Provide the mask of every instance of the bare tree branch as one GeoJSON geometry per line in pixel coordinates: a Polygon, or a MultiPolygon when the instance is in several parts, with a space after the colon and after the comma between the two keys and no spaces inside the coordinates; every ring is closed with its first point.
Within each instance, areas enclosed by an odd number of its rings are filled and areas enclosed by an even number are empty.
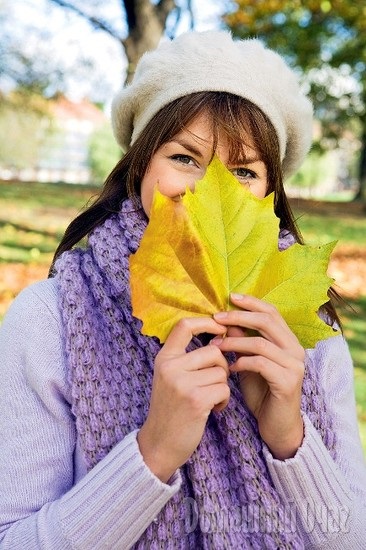
{"type": "Polygon", "coordinates": [[[174,0],[159,0],[155,7],[156,12],[157,16],[160,20],[163,27],[165,27],[166,20],[170,12],[174,10],[179,8],[174,0]]]}
{"type": "Polygon", "coordinates": [[[169,38],[173,39],[176,35],[179,24],[183,13],[186,12],[188,13],[190,30],[194,30],[194,17],[192,4],[192,0],[186,0],[185,4],[186,4],[185,8],[178,5],[174,2],[175,7],[168,6],[168,14],[166,15],[164,20],[165,30],[169,38]],[[173,14],[174,12],[175,17],[174,21],[170,20],[169,28],[167,28],[166,23],[167,15],[173,14]]]}
{"type": "Polygon", "coordinates": [[[192,0],[187,0],[187,10],[189,14],[190,18],[190,30],[194,30],[195,26],[194,16],[192,4],[192,0]]]}
{"type": "Polygon", "coordinates": [[[90,15],[75,5],[64,0],[51,0],[49,1],[61,7],[69,10],[74,12],[86,20],[96,29],[102,30],[107,33],[114,38],[121,42],[122,38],[110,25],[104,21],[90,15]]]}
{"type": "MultiPolygon", "coordinates": [[[[135,71],[136,64],[143,53],[156,47],[166,28],[166,24],[169,14],[175,11],[176,19],[169,34],[172,38],[175,34],[183,9],[177,5],[176,0],[159,0],[156,4],[150,0],[119,0],[124,11],[129,34],[124,38],[118,34],[116,30],[105,21],[91,15],[70,1],[66,0],[49,0],[53,3],[61,7],[72,11],[87,21],[96,29],[103,30],[118,41],[124,49],[128,62],[127,74],[126,81],[130,81],[135,71]]],[[[193,28],[193,13],[191,0],[186,0],[187,8],[190,15],[191,23],[191,28],[193,28]]]]}

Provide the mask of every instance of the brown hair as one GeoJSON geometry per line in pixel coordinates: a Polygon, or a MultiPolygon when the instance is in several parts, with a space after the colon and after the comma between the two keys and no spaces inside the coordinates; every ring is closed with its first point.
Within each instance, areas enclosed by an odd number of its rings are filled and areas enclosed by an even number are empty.
{"type": "MultiPolygon", "coordinates": [[[[248,100],[225,92],[198,92],[177,99],[165,106],[149,121],[144,130],[108,176],[99,195],[90,206],[73,220],[66,230],[64,236],[56,250],[50,271],[51,276],[55,260],[64,252],[71,249],[113,213],[118,212],[124,199],[140,195],[140,185],[153,156],[158,149],[186,127],[198,116],[204,113],[212,124],[213,140],[213,154],[220,135],[227,136],[231,159],[245,157],[245,147],[244,136],[251,136],[251,141],[267,169],[267,194],[274,192],[275,212],[280,220],[280,227],[291,232],[299,243],[304,243],[284,190],[279,145],[276,132],[270,120],[258,107],[248,100]]],[[[334,307],[329,303],[325,307],[332,320],[338,320],[334,307]]],[[[329,294],[333,297],[337,295],[332,289],[329,294]]]]}

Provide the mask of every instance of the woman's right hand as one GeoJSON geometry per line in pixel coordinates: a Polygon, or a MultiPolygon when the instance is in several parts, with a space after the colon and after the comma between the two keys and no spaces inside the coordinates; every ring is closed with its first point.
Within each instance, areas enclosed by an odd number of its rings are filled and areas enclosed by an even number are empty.
{"type": "Polygon", "coordinates": [[[164,345],[156,357],[149,412],[146,420],[139,432],[137,438],[141,453],[145,462],[152,472],[164,482],[168,481],[175,471],[187,461],[197,447],[202,437],[209,414],[212,410],[219,411],[226,407],[231,393],[227,381],[229,373],[227,361],[217,346],[208,345],[187,353],[186,349],[193,336],[203,333],[209,333],[215,335],[223,335],[227,329],[210,318],[185,318],[178,322],[169,335],[164,345]]]}

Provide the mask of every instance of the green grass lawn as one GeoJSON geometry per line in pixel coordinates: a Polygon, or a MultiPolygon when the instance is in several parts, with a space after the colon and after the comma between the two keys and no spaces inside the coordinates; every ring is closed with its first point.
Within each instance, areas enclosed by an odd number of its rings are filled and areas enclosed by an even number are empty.
{"type": "MultiPolygon", "coordinates": [[[[356,299],[347,299],[345,306],[339,307],[338,312],[342,321],[345,336],[349,344],[355,367],[355,390],[361,439],[366,456],[366,332],[366,283],[364,293],[356,299]]],[[[337,246],[355,246],[366,250],[366,218],[349,216],[347,212],[347,205],[343,206],[344,213],[328,215],[330,216],[296,212],[298,223],[306,242],[323,244],[335,240],[339,241],[337,246]]]]}
{"type": "MultiPolygon", "coordinates": [[[[0,267],[15,264],[33,264],[49,266],[53,253],[67,225],[97,191],[95,187],[82,186],[84,185],[0,183],[0,267]]],[[[322,215],[306,212],[295,212],[301,229],[306,240],[313,243],[322,243],[338,240],[340,245],[350,245],[366,249],[366,218],[350,216],[346,204],[339,214],[322,215]]],[[[366,326],[366,287],[365,293],[354,300],[347,301],[354,309],[344,308],[340,310],[345,332],[355,364],[355,383],[360,430],[364,448],[366,453],[366,348],[365,344],[366,326]]],[[[25,287],[29,281],[24,281],[25,287]]]]}
{"type": "Polygon", "coordinates": [[[360,297],[356,300],[347,300],[348,304],[353,308],[342,308],[340,312],[344,328],[345,336],[349,344],[355,367],[354,371],[355,377],[355,390],[356,396],[358,417],[359,421],[361,438],[366,456],[366,348],[365,344],[366,330],[366,295],[360,297]]]}
{"type": "Polygon", "coordinates": [[[38,183],[28,184],[16,183],[0,183],[0,262],[49,263],[67,225],[97,191],[96,188],[83,185],[52,184],[38,183]]]}
{"type": "Polygon", "coordinates": [[[336,240],[341,244],[347,244],[358,245],[366,248],[366,218],[348,216],[346,208],[344,214],[332,215],[327,216],[315,214],[303,213],[299,213],[297,217],[297,222],[307,242],[312,242],[322,244],[336,240]]]}

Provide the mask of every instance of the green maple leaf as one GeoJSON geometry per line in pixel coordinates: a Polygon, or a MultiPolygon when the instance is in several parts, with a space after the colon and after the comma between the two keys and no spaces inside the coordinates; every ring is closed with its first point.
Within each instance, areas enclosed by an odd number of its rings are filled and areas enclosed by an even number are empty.
{"type": "Polygon", "coordinates": [[[155,191],[149,222],[137,252],[130,258],[131,289],[133,314],[143,322],[143,333],[152,336],[157,336],[163,343],[178,319],[195,316],[210,316],[217,312],[235,308],[228,299],[231,292],[252,295],[276,306],[291,329],[304,347],[313,347],[317,341],[334,335],[335,331],[318,317],[317,311],[328,299],[327,292],[333,280],[327,276],[327,267],[335,242],[322,246],[312,246],[296,244],[283,251],[278,250],[279,219],[274,215],[273,193],[261,200],[244,188],[219,160],[215,157],[209,166],[203,179],[197,182],[193,193],[188,189],[179,203],[155,191]]]}

